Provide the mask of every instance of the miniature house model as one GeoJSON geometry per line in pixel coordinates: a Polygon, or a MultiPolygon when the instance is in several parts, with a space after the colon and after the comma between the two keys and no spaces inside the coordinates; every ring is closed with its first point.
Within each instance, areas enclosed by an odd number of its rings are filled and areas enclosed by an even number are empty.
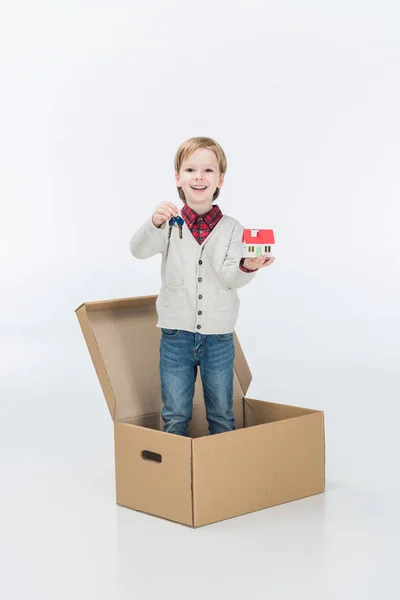
{"type": "Polygon", "coordinates": [[[252,258],[261,256],[265,253],[269,256],[275,242],[273,230],[269,229],[244,229],[243,233],[242,242],[243,251],[241,255],[245,258],[252,258]]]}

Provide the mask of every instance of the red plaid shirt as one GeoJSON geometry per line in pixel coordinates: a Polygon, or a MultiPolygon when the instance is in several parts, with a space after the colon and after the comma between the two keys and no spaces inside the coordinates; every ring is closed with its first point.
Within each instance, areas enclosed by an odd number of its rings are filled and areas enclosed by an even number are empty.
{"type": "MultiPolygon", "coordinates": [[[[194,211],[185,203],[181,211],[181,215],[197,242],[201,245],[222,217],[223,215],[218,205],[213,205],[210,211],[202,215],[199,215],[194,211]]],[[[248,273],[252,271],[243,267],[244,258],[242,258],[239,266],[241,270],[248,273]]]]}

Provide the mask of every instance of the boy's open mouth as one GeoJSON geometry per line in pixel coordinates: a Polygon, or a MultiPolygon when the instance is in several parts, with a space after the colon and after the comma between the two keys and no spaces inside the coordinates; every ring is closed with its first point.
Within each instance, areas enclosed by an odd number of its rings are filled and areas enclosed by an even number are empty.
{"type": "Polygon", "coordinates": [[[199,193],[203,192],[203,190],[204,192],[206,188],[207,190],[207,186],[202,186],[200,190],[200,188],[198,188],[191,186],[191,189],[196,192],[199,193]]]}

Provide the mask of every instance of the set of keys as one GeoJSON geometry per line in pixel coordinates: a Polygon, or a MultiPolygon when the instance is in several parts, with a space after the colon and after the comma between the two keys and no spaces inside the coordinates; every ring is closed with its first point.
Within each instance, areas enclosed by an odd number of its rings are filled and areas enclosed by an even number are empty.
{"type": "Polygon", "coordinates": [[[169,227],[168,240],[171,236],[172,228],[176,223],[178,225],[179,229],[179,238],[182,239],[182,227],[184,223],[184,220],[179,216],[175,217],[172,217],[169,221],[169,227]]]}

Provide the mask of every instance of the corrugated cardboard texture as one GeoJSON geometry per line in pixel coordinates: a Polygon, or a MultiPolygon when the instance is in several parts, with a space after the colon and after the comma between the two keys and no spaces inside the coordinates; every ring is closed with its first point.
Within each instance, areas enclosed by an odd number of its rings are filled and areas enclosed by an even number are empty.
{"type": "MultiPolygon", "coordinates": [[[[158,429],[162,429],[161,412],[162,405],[159,366],[159,351],[161,331],[156,325],[157,319],[155,304],[156,296],[143,297],[82,304],[76,311],[83,333],[112,416],[115,421],[123,421],[148,416],[143,422],[156,423],[150,415],[158,415],[158,429]]],[[[238,429],[243,426],[242,399],[251,381],[251,375],[238,340],[235,333],[234,412],[238,429]]],[[[190,428],[190,435],[196,436],[208,434],[208,425],[205,419],[203,392],[200,369],[196,379],[195,393],[193,401],[193,418],[190,428]]]]}
{"type": "Polygon", "coordinates": [[[191,484],[192,478],[192,455],[191,440],[184,437],[142,428],[126,423],[116,422],[114,426],[115,452],[116,494],[116,502],[123,506],[149,513],[189,525],[193,525],[191,484]],[[143,458],[141,453],[146,451],[161,455],[161,462],[157,462],[143,458]]]}
{"type": "Polygon", "coordinates": [[[295,406],[256,400],[253,399],[245,398],[244,404],[245,426],[249,427],[257,425],[286,419],[317,412],[314,410],[295,406]]]}
{"type": "Polygon", "coordinates": [[[227,433],[192,440],[193,454],[194,527],[200,526],[307,496],[323,492],[325,488],[325,461],[324,414],[318,411],[296,417],[288,418],[227,433]]]}

